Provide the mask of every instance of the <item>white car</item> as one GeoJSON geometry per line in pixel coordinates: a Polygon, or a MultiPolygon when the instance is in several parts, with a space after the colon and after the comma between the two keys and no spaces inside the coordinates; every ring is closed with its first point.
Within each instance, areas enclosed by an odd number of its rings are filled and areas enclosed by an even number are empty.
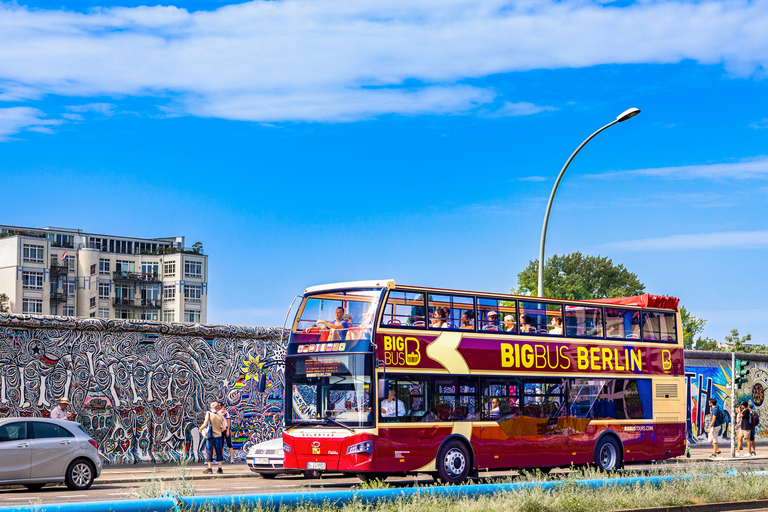
{"type": "Polygon", "coordinates": [[[262,478],[269,479],[274,478],[279,474],[297,474],[301,473],[307,478],[318,478],[322,475],[320,471],[314,470],[284,469],[283,462],[284,455],[282,438],[278,438],[254,445],[247,451],[247,463],[252,472],[259,473],[262,478]]]}
{"type": "Polygon", "coordinates": [[[31,490],[38,490],[46,484],[64,482],[70,489],[84,490],[89,488],[102,471],[102,461],[97,449],[97,444],[83,429],[79,423],[63,420],[56,420],[44,418],[14,418],[0,418],[0,485],[22,484],[31,490]]]}

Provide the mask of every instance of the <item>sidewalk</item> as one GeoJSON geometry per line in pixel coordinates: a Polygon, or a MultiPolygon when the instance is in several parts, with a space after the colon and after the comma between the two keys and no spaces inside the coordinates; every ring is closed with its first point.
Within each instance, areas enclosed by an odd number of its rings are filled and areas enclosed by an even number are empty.
{"type": "MultiPolygon", "coordinates": [[[[100,476],[97,480],[99,484],[146,482],[154,477],[160,481],[172,481],[178,464],[170,463],[153,464],[149,463],[131,464],[104,465],[100,476]]],[[[252,472],[244,461],[239,461],[234,464],[224,463],[222,476],[216,473],[217,464],[214,464],[213,474],[202,474],[207,467],[206,463],[191,463],[187,464],[186,479],[191,480],[209,480],[213,478],[243,478],[252,476],[259,477],[257,473],[252,472]]]]}
{"type": "MultiPolygon", "coordinates": [[[[768,459],[768,439],[760,439],[756,440],[756,456],[752,457],[731,457],[731,446],[730,439],[722,440],[721,438],[721,442],[717,445],[722,454],[715,458],[711,457],[713,449],[711,443],[701,442],[689,446],[691,457],[687,459],[685,456],[667,460],[667,463],[696,461],[697,462],[708,461],[761,460],[768,459]]],[[[746,444],[742,447],[742,455],[747,453],[746,444]]]]}

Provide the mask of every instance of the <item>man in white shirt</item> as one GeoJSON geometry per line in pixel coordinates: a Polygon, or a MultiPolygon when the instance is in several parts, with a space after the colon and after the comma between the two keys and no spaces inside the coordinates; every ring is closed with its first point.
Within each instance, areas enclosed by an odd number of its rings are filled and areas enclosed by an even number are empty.
{"type": "Polygon", "coordinates": [[[404,403],[400,399],[396,399],[394,390],[390,390],[388,398],[381,402],[381,413],[382,417],[386,417],[405,416],[405,410],[404,403]]]}
{"type": "Polygon", "coordinates": [[[59,404],[52,410],[50,415],[51,419],[72,420],[74,416],[71,412],[67,412],[69,401],[66,397],[60,398],[59,404]]]}

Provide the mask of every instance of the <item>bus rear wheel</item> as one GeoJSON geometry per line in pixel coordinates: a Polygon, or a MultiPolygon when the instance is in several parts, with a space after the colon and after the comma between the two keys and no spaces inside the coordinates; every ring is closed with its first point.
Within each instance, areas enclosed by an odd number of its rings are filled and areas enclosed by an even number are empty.
{"type": "Polygon", "coordinates": [[[605,471],[612,471],[618,469],[620,465],[621,453],[617,442],[612,437],[604,436],[598,443],[595,450],[595,465],[598,470],[605,471]]]}
{"type": "Polygon", "coordinates": [[[385,481],[388,475],[384,473],[359,473],[356,475],[362,482],[370,482],[374,480],[378,480],[385,481]]]}
{"type": "Polygon", "coordinates": [[[445,483],[456,484],[466,481],[468,475],[470,470],[470,459],[468,451],[465,445],[461,441],[455,440],[447,442],[438,455],[437,462],[438,477],[445,483]]]}

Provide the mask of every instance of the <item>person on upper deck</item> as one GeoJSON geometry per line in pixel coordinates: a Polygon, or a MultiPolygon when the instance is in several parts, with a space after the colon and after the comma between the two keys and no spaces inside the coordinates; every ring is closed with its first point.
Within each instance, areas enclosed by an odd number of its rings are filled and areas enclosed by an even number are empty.
{"type": "Polygon", "coordinates": [[[345,315],[343,307],[337,307],[335,311],[335,323],[328,322],[323,320],[318,320],[317,323],[321,330],[325,329],[336,330],[342,342],[346,339],[347,330],[350,326],[351,315],[345,315]]]}

